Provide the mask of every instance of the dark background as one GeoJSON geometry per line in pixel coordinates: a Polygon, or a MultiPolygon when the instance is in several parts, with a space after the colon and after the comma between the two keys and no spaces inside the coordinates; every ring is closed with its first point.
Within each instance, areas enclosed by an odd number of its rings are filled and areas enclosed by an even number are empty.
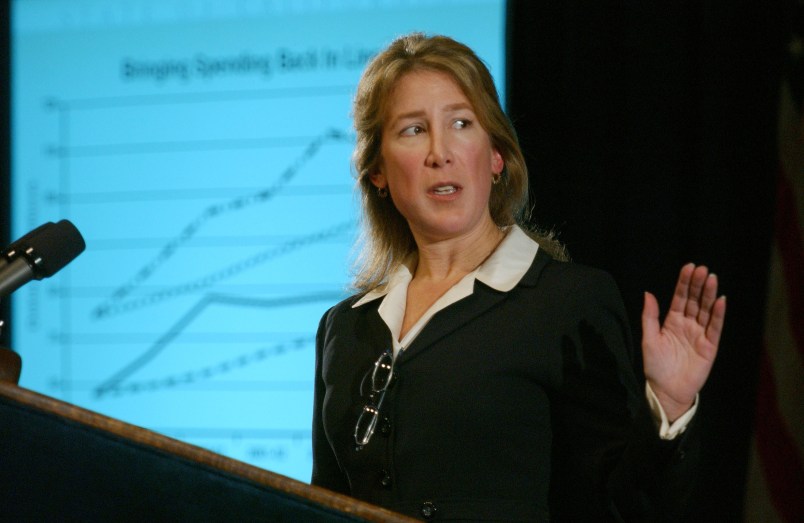
{"type": "MultiPolygon", "coordinates": [[[[730,521],[742,519],[743,496],[750,439],[754,420],[754,405],[771,239],[775,181],[777,169],[776,126],[778,96],[788,40],[799,14],[790,0],[714,2],[709,0],[665,2],[631,0],[594,2],[546,0],[508,2],[508,105],[531,171],[534,222],[558,231],[575,261],[604,268],[614,275],[621,288],[637,339],[643,290],[652,290],[666,309],[679,268],[688,261],[707,265],[720,277],[721,291],[728,296],[728,313],[720,354],[702,396],[700,415],[704,437],[704,460],[692,512],[698,521],[730,521]]],[[[0,0],[0,210],[0,244],[9,244],[9,2],[0,0]]],[[[9,319],[7,302],[0,305],[0,318],[9,319]]],[[[6,332],[0,342],[9,344],[6,332]]]]}
{"type": "Polygon", "coordinates": [[[744,487],[753,423],[758,361],[762,338],[778,158],[777,149],[777,105],[787,45],[796,12],[790,2],[701,1],[656,2],[635,0],[592,2],[569,1],[512,1],[509,5],[508,106],[531,170],[534,222],[557,229],[575,261],[604,268],[613,274],[620,285],[637,341],[643,291],[651,290],[666,311],[679,268],[689,261],[709,266],[719,277],[721,292],[728,296],[728,312],[718,360],[701,395],[700,421],[703,425],[704,460],[692,509],[695,521],[734,521],[742,519],[744,487]]]}

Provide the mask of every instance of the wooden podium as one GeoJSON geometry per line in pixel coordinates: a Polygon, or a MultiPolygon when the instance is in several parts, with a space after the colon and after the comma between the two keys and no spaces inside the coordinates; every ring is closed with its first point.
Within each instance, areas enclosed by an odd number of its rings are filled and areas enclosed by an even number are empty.
{"type": "Polygon", "coordinates": [[[351,521],[402,522],[414,520],[333,492],[297,481],[19,387],[16,382],[19,376],[19,357],[0,347],[0,521],[271,521],[306,522],[351,521]]]}

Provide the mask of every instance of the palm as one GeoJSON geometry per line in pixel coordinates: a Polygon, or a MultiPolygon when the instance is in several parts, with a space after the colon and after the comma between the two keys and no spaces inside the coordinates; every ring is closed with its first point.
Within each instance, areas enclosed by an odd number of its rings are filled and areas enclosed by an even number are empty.
{"type": "Polygon", "coordinates": [[[696,267],[691,263],[681,269],[669,311],[662,325],[659,324],[659,307],[653,294],[646,293],[642,318],[643,330],[642,346],[645,375],[670,419],[675,419],[692,405],[693,400],[707,379],[716,355],[725,317],[725,297],[717,298],[717,278],[703,266],[696,267]]]}

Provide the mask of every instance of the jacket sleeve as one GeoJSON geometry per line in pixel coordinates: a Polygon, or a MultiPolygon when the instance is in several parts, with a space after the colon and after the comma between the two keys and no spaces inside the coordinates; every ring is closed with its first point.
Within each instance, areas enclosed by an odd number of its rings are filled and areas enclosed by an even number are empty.
{"type": "Polygon", "coordinates": [[[326,389],[323,377],[325,363],[323,356],[327,331],[327,319],[332,311],[330,311],[321,318],[316,337],[316,353],[312,436],[313,466],[311,484],[349,495],[350,491],[348,480],[346,476],[342,471],[326,435],[322,413],[326,397],[326,389]]]}
{"type": "Polygon", "coordinates": [[[630,331],[620,294],[612,278],[606,273],[590,269],[581,272],[573,283],[574,289],[567,295],[562,312],[562,381],[553,398],[553,469],[550,498],[551,512],[557,521],[652,521],[673,520],[691,490],[694,476],[693,459],[678,459],[692,452],[695,439],[693,426],[677,441],[667,442],[660,439],[632,367],[630,331]]]}

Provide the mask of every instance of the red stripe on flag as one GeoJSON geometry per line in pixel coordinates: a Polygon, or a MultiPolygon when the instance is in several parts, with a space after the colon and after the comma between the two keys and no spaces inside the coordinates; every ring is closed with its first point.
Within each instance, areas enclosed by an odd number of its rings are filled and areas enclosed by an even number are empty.
{"type": "Polygon", "coordinates": [[[760,462],[765,480],[769,487],[769,494],[778,513],[784,521],[799,521],[804,512],[804,468],[796,447],[777,405],[776,390],[766,347],[763,347],[760,364],[757,397],[757,406],[756,441],[760,462]]]}
{"type": "Polygon", "coordinates": [[[804,300],[804,256],[804,238],[801,231],[801,223],[797,214],[794,189],[792,184],[785,174],[782,168],[777,181],[776,209],[774,226],[777,245],[781,255],[786,289],[788,293],[789,323],[798,352],[804,357],[804,300]]]}

